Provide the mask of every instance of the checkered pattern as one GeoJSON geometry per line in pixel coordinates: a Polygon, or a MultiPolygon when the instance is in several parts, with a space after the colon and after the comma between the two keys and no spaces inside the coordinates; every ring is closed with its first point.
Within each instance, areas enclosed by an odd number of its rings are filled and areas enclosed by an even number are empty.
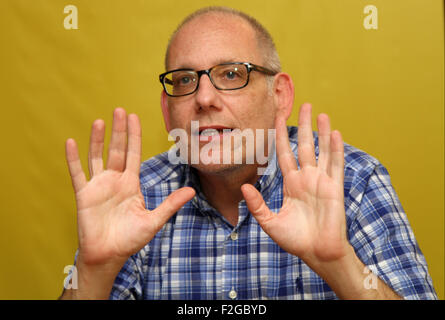
{"type": "MultiPolygon", "coordinates": [[[[110,297],[112,299],[230,299],[229,292],[236,291],[236,299],[337,299],[336,295],[325,282],[300,259],[283,251],[264,232],[249,212],[244,201],[239,202],[239,223],[233,228],[224,217],[209,205],[200,189],[196,175],[189,166],[182,164],[173,165],[168,160],[167,152],[143,162],[141,169],[141,186],[147,208],[154,209],[173,191],[184,186],[193,186],[198,194],[182,208],[140,252],[129,258],[116,279],[110,297]]],[[[402,207],[394,191],[387,171],[376,159],[345,143],[345,176],[344,191],[348,237],[358,256],[366,266],[405,299],[437,299],[424,257],[419,248],[402,207]]],[[[256,185],[271,210],[278,213],[282,203],[282,176],[274,156],[265,172],[256,185]]],[[[289,135],[293,152],[297,154],[297,128],[289,126],[289,135]]],[[[318,139],[315,134],[316,155],[318,155],[318,139]]]]}

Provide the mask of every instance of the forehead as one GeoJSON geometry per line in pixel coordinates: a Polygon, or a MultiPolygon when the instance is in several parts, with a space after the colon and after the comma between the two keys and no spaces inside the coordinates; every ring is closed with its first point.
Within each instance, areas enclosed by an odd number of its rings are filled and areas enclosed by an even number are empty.
{"type": "Polygon", "coordinates": [[[255,31],[246,21],[239,17],[222,13],[209,13],[197,17],[185,24],[178,32],[171,43],[168,64],[168,69],[186,68],[201,69],[205,69],[224,62],[250,62],[260,64],[262,63],[260,55],[255,31]]]}

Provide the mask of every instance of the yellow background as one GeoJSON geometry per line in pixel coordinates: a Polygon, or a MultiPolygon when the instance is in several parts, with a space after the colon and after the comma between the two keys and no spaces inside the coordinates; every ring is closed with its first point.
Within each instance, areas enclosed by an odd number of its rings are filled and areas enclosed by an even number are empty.
{"type": "Polygon", "coordinates": [[[113,108],[120,106],[140,116],[143,128],[143,159],[148,158],[167,149],[169,145],[163,123],[159,100],[161,87],[157,75],[163,71],[163,56],[169,35],[184,16],[196,9],[208,4],[233,6],[254,16],[267,27],[275,39],[283,67],[294,79],[296,91],[294,112],[289,123],[296,124],[298,106],[305,101],[313,103],[315,113],[326,112],[331,116],[334,128],[339,129],[347,142],[375,156],[388,168],[395,188],[406,211],[420,246],[426,257],[439,298],[444,299],[444,83],[443,3],[439,0],[323,0],[180,1],[2,0],[0,4],[0,88],[1,110],[0,248],[0,299],[53,299],[59,297],[65,275],[63,266],[72,264],[77,242],[75,202],[64,157],[64,141],[71,136],[78,141],[85,170],[90,126],[94,119],[102,118],[110,125],[113,108]],[[79,30],[65,30],[63,24],[66,14],[62,11],[69,3],[78,7],[79,30]],[[363,8],[370,3],[378,8],[378,30],[365,30],[363,8]]]}

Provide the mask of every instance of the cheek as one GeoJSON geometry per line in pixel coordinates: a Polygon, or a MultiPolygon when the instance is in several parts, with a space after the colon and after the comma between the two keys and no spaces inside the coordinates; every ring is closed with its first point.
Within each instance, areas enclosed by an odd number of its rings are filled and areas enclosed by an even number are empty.
{"type": "Polygon", "coordinates": [[[246,128],[273,128],[274,124],[275,115],[274,108],[272,101],[268,97],[256,96],[251,96],[249,100],[245,104],[247,107],[240,111],[239,117],[244,121],[242,125],[246,128]]]}
{"type": "Polygon", "coordinates": [[[187,112],[186,108],[181,108],[177,106],[172,106],[174,107],[170,107],[169,111],[170,115],[170,121],[171,129],[180,128],[184,129],[187,128],[187,123],[191,122],[190,121],[189,117],[191,113],[187,112]]]}

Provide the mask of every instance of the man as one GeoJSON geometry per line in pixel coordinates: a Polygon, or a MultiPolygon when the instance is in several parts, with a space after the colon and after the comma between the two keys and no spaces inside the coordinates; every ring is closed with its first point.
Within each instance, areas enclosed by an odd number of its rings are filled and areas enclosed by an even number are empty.
{"type": "MultiPolygon", "coordinates": [[[[103,165],[104,122],[96,119],[92,127],[89,155],[90,182],[85,179],[74,140],[66,140],[66,154],[77,202],[79,247],[76,259],[78,289],[65,290],[61,298],[129,299],[427,299],[436,297],[424,258],[417,244],[406,217],[390,183],[387,171],[377,160],[344,143],[339,131],[331,131],[329,119],[324,113],[317,117],[318,135],[314,138],[311,126],[311,107],[308,103],[300,107],[298,128],[285,126],[292,110],[294,91],[291,77],[280,70],[278,57],[270,35],[255,20],[238,11],[217,7],[203,9],[188,17],[173,34],[166,55],[166,73],[159,76],[164,87],[161,104],[167,130],[182,129],[187,133],[186,147],[191,150],[195,138],[202,149],[210,144],[221,145],[221,139],[234,138],[236,130],[252,130],[258,140],[258,132],[276,129],[276,151],[267,152],[272,142],[266,137],[262,149],[270,160],[262,175],[257,174],[262,166],[258,161],[247,163],[249,156],[247,143],[229,145],[230,161],[192,162],[192,151],[185,157],[186,163],[171,163],[167,152],[140,164],[141,132],[138,116],[115,109],[106,170],[103,165]],[[233,155],[240,151],[243,162],[235,162],[233,155]]],[[[211,149],[213,159],[223,159],[228,149],[211,149]]]]}

